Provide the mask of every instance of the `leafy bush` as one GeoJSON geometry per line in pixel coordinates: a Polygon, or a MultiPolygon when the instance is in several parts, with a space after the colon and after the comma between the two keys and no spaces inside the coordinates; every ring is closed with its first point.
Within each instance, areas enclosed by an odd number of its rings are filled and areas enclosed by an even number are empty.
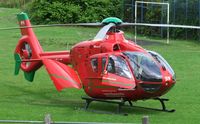
{"type": "Polygon", "coordinates": [[[112,16],[120,17],[121,9],[121,4],[120,0],[75,0],[77,1],[71,0],[35,0],[30,4],[26,6],[26,10],[30,16],[32,21],[37,24],[40,23],[40,24],[45,23],[65,23],[84,22],[95,22],[103,20],[105,17],[112,16]]]}

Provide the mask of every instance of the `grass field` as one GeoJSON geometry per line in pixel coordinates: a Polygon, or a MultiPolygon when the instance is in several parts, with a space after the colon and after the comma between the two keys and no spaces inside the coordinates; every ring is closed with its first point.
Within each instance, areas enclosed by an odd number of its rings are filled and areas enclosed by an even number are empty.
{"type": "MultiPolygon", "coordinates": [[[[0,31],[0,119],[33,120],[43,120],[43,118],[46,113],[50,113],[54,121],[81,121],[85,122],[89,121],[94,122],[106,122],[135,123],[140,124],[142,115],[149,115],[151,124],[198,124],[200,120],[199,112],[200,113],[200,68],[200,43],[188,41],[175,40],[171,40],[170,46],[165,44],[144,46],[147,49],[155,50],[164,56],[175,70],[177,78],[177,83],[171,91],[163,97],[171,99],[167,104],[167,107],[176,109],[176,113],[167,113],[141,109],[137,108],[130,109],[128,108],[123,108],[123,111],[128,113],[128,116],[101,114],[93,113],[75,109],[75,108],[84,106],[84,102],[80,98],[86,94],[82,90],[68,89],[58,93],[43,67],[36,74],[34,82],[30,83],[25,80],[21,71],[19,76],[14,76],[14,65],[13,52],[20,36],[19,30],[10,30],[8,31],[0,31]]],[[[94,28],[84,28],[73,27],[69,28],[50,28],[34,29],[42,45],[45,50],[63,50],[67,48],[67,43],[72,43],[92,38],[98,30],[94,28]]],[[[14,9],[10,9],[0,8],[0,27],[6,27],[17,26],[16,14],[21,11],[14,9]]],[[[115,112],[117,106],[104,103],[93,103],[91,106],[92,109],[103,110],[115,112]]],[[[158,107],[161,105],[156,101],[151,100],[147,101],[139,101],[135,104],[150,107],[158,107]]]]}

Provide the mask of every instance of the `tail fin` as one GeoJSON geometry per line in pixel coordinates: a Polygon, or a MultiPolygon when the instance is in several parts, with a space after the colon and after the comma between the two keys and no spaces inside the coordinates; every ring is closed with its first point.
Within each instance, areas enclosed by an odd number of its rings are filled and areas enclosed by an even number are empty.
{"type": "MultiPolygon", "coordinates": [[[[18,14],[17,13],[17,17],[19,24],[20,27],[31,27],[31,24],[29,18],[27,14],[23,12],[22,12],[18,14]]],[[[22,36],[27,35],[34,35],[33,30],[32,32],[32,28],[21,28],[21,32],[22,36]]]]}
{"type": "Polygon", "coordinates": [[[14,53],[15,61],[16,61],[15,68],[15,74],[16,76],[19,72],[20,68],[24,71],[24,75],[27,80],[32,82],[34,78],[35,71],[39,68],[41,67],[42,63],[41,61],[36,61],[32,62],[31,60],[30,62],[27,60],[38,59],[39,59],[40,56],[39,56],[43,51],[40,44],[31,27],[31,24],[27,14],[22,12],[23,13],[18,14],[17,17],[19,22],[19,26],[24,28],[20,28],[22,37],[20,39],[17,45],[14,53]],[[25,60],[27,61],[24,61],[25,60]]]}

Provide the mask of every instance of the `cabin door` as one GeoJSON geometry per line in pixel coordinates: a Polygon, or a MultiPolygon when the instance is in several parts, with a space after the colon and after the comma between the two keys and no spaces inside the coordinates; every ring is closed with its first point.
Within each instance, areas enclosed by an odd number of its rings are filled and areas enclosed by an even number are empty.
{"type": "Polygon", "coordinates": [[[113,86],[126,89],[134,89],[136,85],[135,82],[135,81],[127,62],[122,56],[112,55],[107,56],[109,57],[103,57],[102,60],[102,66],[103,70],[102,75],[102,84],[110,86],[113,86]]]}

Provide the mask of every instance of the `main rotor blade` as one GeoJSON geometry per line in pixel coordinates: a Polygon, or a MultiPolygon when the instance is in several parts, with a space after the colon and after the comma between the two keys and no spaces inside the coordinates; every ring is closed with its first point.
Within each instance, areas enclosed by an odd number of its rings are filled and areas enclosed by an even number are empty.
{"type": "MultiPolygon", "coordinates": [[[[63,27],[70,26],[83,26],[94,27],[98,27],[105,26],[101,23],[77,23],[73,24],[56,24],[40,25],[27,26],[19,27],[12,27],[4,28],[0,28],[0,30],[9,30],[18,29],[33,28],[48,27],[60,27],[65,26],[63,27]]],[[[143,23],[123,23],[117,26],[141,26],[156,27],[164,27],[168,28],[166,27],[173,28],[187,28],[196,29],[200,29],[200,26],[195,26],[185,25],[181,25],[165,24],[159,24],[143,23]]]]}
{"type": "Polygon", "coordinates": [[[41,25],[26,26],[20,27],[14,27],[4,28],[0,28],[0,30],[9,30],[18,29],[33,28],[48,27],[60,27],[65,26],[63,27],[70,26],[85,26],[92,27],[90,26],[95,27],[99,27],[104,25],[101,23],[77,23],[75,24],[55,24],[41,25]]]}
{"type": "Polygon", "coordinates": [[[156,24],[142,23],[124,23],[119,26],[141,26],[156,27],[164,27],[168,28],[166,27],[173,28],[185,28],[196,29],[200,29],[200,26],[196,26],[184,25],[180,25],[166,24],[156,24]]]}
{"type": "Polygon", "coordinates": [[[109,24],[103,27],[97,34],[94,39],[95,40],[100,40],[104,39],[107,33],[111,27],[116,26],[114,23],[109,23],[109,24]]]}

